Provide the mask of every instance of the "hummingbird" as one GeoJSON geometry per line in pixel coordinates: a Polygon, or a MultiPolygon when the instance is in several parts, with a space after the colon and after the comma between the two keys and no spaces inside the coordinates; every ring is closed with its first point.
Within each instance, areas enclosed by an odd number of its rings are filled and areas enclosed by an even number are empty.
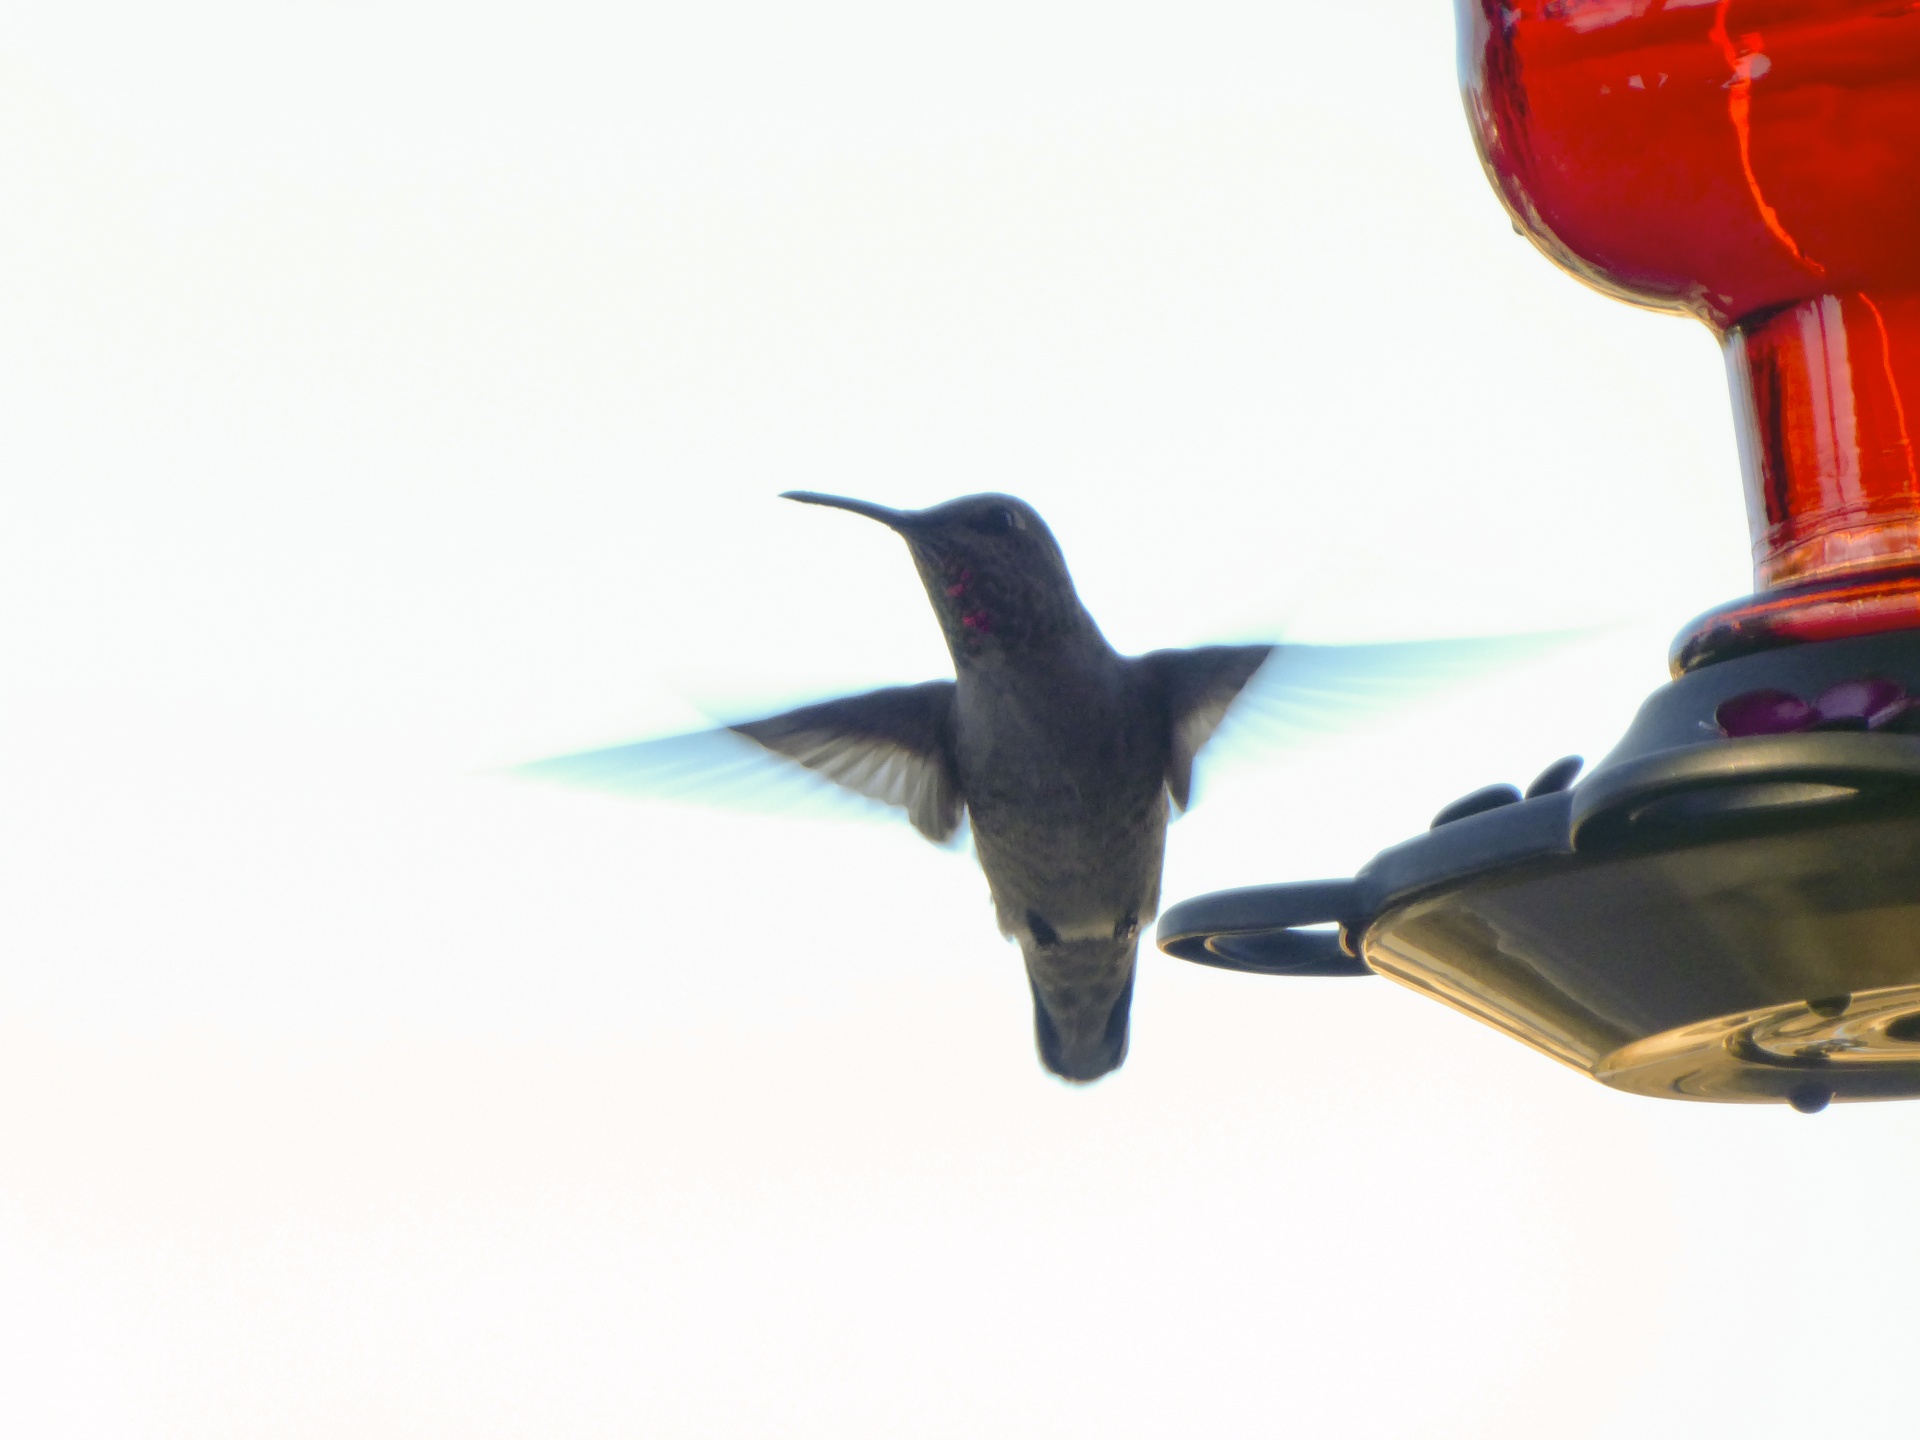
{"type": "MultiPolygon", "coordinates": [[[[901,812],[923,837],[946,845],[966,821],[1002,934],[1018,942],[1031,992],[1037,1053],[1047,1069],[1068,1082],[1094,1082],[1125,1060],[1140,935],[1157,912],[1169,819],[1192,801],[1195,760],[1254,676],[1278,657],[1289,659],[1294,700],[1331,669],[1415,672],[1484,642],[1452,641],[1360,646],[1215,645],[1123,655],[1112,647],[1078,596],[1059,543],[1033,506],[1009,494],[974,494],[915,511],[809,491],[788,491],[781,498],[852,513],[887,527],[904,541],[946,642],[955,677],[840,697],[724,727],[780,759],[901,812]]],[[[604,788],[655,790],[695,735],[587,752],[519,767],[523,774],[604,788]]]]}

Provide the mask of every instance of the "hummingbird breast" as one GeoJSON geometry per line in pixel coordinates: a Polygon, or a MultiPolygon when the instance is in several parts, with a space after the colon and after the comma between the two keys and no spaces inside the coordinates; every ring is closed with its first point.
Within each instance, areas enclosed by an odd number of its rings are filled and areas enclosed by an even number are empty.
{"type": "Polygon", "coordinates": [[[1002,931],[1042,950],[1064,942],[1131,940],[1156,909],[1168,811],[1164,780],[1167,742],[1149,706],[1136,702],[1120,659],[1109,651],[1088,663],[1023,666],[1013,673],[961,674],[955,697],[955,756],[980,864],[987,878],[1002,931]]]}

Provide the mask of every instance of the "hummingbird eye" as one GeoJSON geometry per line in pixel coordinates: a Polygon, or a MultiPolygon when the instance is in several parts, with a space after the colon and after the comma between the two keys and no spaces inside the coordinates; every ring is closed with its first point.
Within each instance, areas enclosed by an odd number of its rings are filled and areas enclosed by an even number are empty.
{"type": "Polygon", "coordinates": [[[1002,506],[991,509],[973,521],[973,528],[985,533],[1003,533],[1025,528],[1023,519],[1011,508],[1002,506]]]}

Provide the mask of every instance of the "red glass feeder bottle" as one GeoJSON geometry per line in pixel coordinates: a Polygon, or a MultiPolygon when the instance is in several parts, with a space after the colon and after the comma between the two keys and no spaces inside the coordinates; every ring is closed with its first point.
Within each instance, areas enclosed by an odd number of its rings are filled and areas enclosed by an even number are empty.
{"type": "Polygon", "coordinates": [[[1519,226],[1556,262],[1599,289],[1642,305],[1694,313],[1722,338],[1729,370],[1753,537],[1756,595],[1702,616],[1675,642],[1675,672],[1768,645],[1920,627],[1920,97],[1920,5],[1904,0],[1459,0],[1461,73],[1472,125],[1487,171],[1519,226]]]}

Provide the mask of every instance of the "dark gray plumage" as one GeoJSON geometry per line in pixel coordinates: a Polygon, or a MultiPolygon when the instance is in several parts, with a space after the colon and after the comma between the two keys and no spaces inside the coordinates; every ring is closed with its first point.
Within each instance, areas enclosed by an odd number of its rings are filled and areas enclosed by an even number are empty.
{"type": "MultiPolygon", "coordinates": [[[[727,729],[847,789],[900,809],[927,839],[945,843],[967,817],[1003,932],[1019,941],[1034,998],[1037,1046],[1046,1068],[1073,1082],[1098,1079],[1123,1063],[1139,935],[1157,913],[1167,820],[1191,800],[1194,760],[1253,676],[1277,653],[1295,661],[1271,711],[1283,722],[1294,703],[1321,715],[1435,669],[1456,670],[1460,642],[1352,647],[1209,646],[1126,657],[1113,650],[1081,603],[1053,534],[1032,508],[1014,497],[985,493],[912,512],[805,491],[784,498],[855,512],[886,525],[905,540],[945,636],[957,678],[832,699],[727,729]],[[1343,672],[1322,697],[1310,693],[1331,671],[1343,672]]],[[[617,747],[522,767],[524,773],[605,788],[663,793],[710,788],[715,772],[711,733],[617,747]]]]}

